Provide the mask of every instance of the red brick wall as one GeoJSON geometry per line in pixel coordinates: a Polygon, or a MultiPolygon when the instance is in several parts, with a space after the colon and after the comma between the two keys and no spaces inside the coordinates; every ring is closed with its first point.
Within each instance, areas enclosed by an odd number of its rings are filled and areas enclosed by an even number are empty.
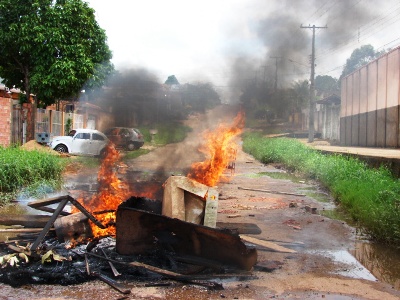
{"type": "Polygon", "coordinates": [[[10,98],[6,98],[0,97],[0,146],[1,146],[5,147],[10,145],[11,143],[11,132],[12,114],[11,109],[12,107],[10,98]]]}

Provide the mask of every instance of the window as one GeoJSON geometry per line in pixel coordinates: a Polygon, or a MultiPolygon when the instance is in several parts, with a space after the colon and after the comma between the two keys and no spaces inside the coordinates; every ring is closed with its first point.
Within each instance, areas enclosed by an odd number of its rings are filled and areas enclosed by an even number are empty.
{"type": "Polygon", "coordinates": [[[74,137],[77,139],[82,139],[89,140],[90,138],[90,133],[79,133],[74,137]]]}
{"type": "Polygon", "coordinates": [[[118,135],[119,131],[119,129],[118,128],[114,128],[111,132],[111,135],[118,135]]]}
{"type": "Polygon", "coordinates": [[[121,129],[119,133],[120,136],[128,137],[129,135],[129,130],[127,129],[121,129]]]}
{"type": "Polygon", "coordinates": [[[101,141],[105,140],[103,136],[99,134],[95,133],[92,134],[92,139],[95,140],[101,141]]]}

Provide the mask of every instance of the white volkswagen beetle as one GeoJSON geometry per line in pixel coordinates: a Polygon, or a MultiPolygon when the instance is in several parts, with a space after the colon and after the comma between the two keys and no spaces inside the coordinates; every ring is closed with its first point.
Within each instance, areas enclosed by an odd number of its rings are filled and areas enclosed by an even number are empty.
{"type": "Polygon", "coordinates": [[[52,149],[61,153],[69,153],[75,155],[101,156],[106,146],[109,142],[109,139],[101,132],[97,130],[91,129],[76,129],[71,131],[67,136],[58,136],[53,138],[49,145],[51,149],[52,149]]]}

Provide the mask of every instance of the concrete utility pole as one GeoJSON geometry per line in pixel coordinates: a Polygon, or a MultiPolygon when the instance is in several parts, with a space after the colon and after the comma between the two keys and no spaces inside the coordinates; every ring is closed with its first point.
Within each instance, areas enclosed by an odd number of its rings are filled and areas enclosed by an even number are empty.
{"type": "Polygon", "coordinates": [[[275,59],[275,67],[276,65],[275,72],[275,76],[274,89],[276,92],[278,85],[278,59],[282,58],[280,57],[271,57],[269,58],[275,59]]]}
{"type": "Polygon", "coordinates": [[[263,84],[265,84],[266,80],[266,67],[268,66],[264,65],[259,67],[262,68],[263,68],[263,84]]]}
{"type": "Polygon", "coordinates": [[[313,142],[314,138],[314,122],[315,100],[315,85],[314,81],[315,73],[315,29],[326,29],[327,27],[328,26],[318,27],[314,25],[312,26],[305,26],[301,25],[300,28],[304,28],[311,29],[313,30],[312,43],[311,65],[310,86],[310,92],[309,113],[309,126],[308,141],[309,143],[313,142]]]}

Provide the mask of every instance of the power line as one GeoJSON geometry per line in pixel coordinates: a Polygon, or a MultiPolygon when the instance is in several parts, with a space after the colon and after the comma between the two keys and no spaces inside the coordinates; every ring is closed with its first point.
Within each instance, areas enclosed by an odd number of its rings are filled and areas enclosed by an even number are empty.
{"type": "Polygon", "coordinates": [[[359,28],[359,33],[353,35],[345,42],[335,46],[322,52],[321,55],[330,55],[338,51],[343,49],[345,47],[349,48],[363,41],[386,28],[398,20],[395,19],[399,18],[400,7],[398,7],[394,10],[395,7],[399,5],[399,3],[392,6],[383,13],[373,19],[368,23],[364,25],[359,28]],[[359,34],[363,37],[360,40],[358,37],[359,34]]]}

